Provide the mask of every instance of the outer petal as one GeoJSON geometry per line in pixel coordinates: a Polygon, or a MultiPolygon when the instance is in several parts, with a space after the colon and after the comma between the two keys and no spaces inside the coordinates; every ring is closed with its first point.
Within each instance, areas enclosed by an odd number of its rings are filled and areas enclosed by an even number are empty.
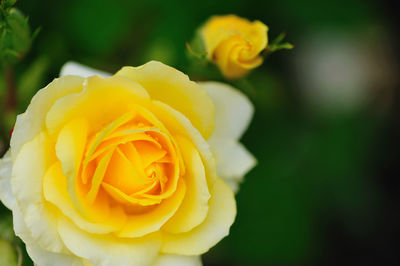
{"type": "Polygon", "coordinates": [[[232,189],[236,192],[238,191],[238,187],[237,182],[240,182],[243,178],[243,176],[255,166],[257,162],[254,156],[250,153],[247,150],[242,144],[237,141],[229,139],[212,137],[209,141],[210,146],[214,154],[216,162],[218,175],[222,177],[230,185],[232,189]]]}
{"type": "Polygon", "coordinates": [[[187,75],[173,68],[156,61],[152,61],[139,67],[123,67],[115,76],[125,76],[141,84],[148,92],[152,99],[158,100],[169,105],[186,116],[191,122],[202,134],[206,139],[210,136],[213,130],[214,124],[214,107],[212,101],[206,91],[196,83],[190,80],[187,75]]]}
{"type": "Polygon", "coordinates": [[[72,255],[68,255],[64,254],[49,252],[41,248],[34,244],[30,245],[26,245],[26,248],[30,258],[34,261],[36,265],[41,266],[55,266],[53,265],[62,266],[83,266],[83,263],[81,259],[72,255]]]}
{"type": "Polygon", "coordinates": [[[75,62],[69,61],[63,65],[60,71],[60,76],[73,75],[75,75],[83,77],[87,77],[95,75],[100,75],[98,76],[106,77],[111,76],[111,74],[98,70],[91,68],[75,62]]]}
{"type": "Polygon", "coordinates": [[[135,239],[125,239],[117,238],[111,235],[96,235],[87,233],[81,230],[65,218],[60,218],[58,222],[58,229],[61,237],[68,248],[76,255],[88,260],[97,266],[112,266],[149,265],[156,259],[160,246],[160,234],[153,234],[143,237],[135,239]]]}
{"type": "Polygon", "coordinates": [[[14,205],[16,204],[16,201],[11,189],[11,183],[10,183],[12,168],[11,153],[12,152],[8,151],[7,152],[1,160],[0,158],[0,199],[6,207],[12,210],[14,205]]]}
{"type": "Polygon", "coordinates": [[[113,76],[108,78],[102,78],[98,76],[93,76],[86,79],[84,85],[84,89],[77,93],[71,94],[56,101],[47,114],[46,119],[46,126],[51,134],[56,133],[70,120],[78,118],[85,118],[89,123],[89,129],[93,132],[97,132],[105,125],[109,123],[117,117],[132,110],[132,104],[146,101],[149,97],[148,93],[137,83],[126,78],[113,76]]]}
{"type": "Polygon", "coordinates": [[[247,128],[251,120],[254,110],[252,104],[244,94],[232,87],[223,83],[213,82],[201,82],[200,84],[208,91],[214,102],[216,109],[216,125],[213,134],[208,141],[215,157],[218,175],[222,178],[226,180],[233,190],[236,191],[238,187],[237,182],[241,180],[244,175],[256,165],[256,159],[247,151],[245,147],[238,142],[239,139],[247,128]]]}
{"type": "Polygon", "coordinates": [[[54,80],[47,86],[39,91],[33,98],[25,113],[18,116],[11,139],[11,151],[13,160],[14,160],[22,146],[27,142],[31,140],[42,131],[45,126],[45,118],[48,111],[57,99],[69,94],[81,91],[84,78],[76,76],[66,76],[54,80]]]}
{"type": "Polygon", "coordinates": [[[71,265],[76,266],[81,265],[81,259],[71,254],[58,253],[54,253],[46,250],[40,247],[32,237],[30,230],[26,226],[23,220],[23,217],[17,204],[12,211],[13,211],[13,222],[15,234],[21,238],[24,242],[26,246],[30,258],[34,261],[35,265],[42,266],[65,265],[71,265]]]}
{"type": "Polygon", "coordinates": [[[167,255],[162,254],[164,255],[159,255],[155,262],[152,266],[201,266],[202,264],[200,256],[192,256],[172,255],[167,255]]]}
{"type": "Polygon", "coordinates": [[[64,247],[57,233],[55,224],[56,214],[45,201],[43,197],[43,191],[42,186],[43,182],[43,178],[48,167],[55,159],[51,144],[48,139],[46,133],[41,133],[31,141],[25,144],[17,156],[13,166],[11,183],[13,193],[16,197],[17,203],[21,211],[26,226],[30,231],[37,245],[50,251],[59,252],[64,251],[64,247]]]}
{"type": "Polygon", "coordinates": [[[229,234],[229,229],[235,219],[236,213],[236,206],[234,196],[232,191],[222,180],[218,178],[215,185],[209,204],[210,207],[208,215],[204,222],[187,233],[177,234],[173,234],[163,233],[163,242],[161,252],[170,254],[193,255],[199,255],[206,252],[224,237],[229,234]]]}
{"type": "Polygon", "coordinates": [[[254,112],[254,109],[250,101],[243,93],[229,85],[218,82],[199,82],[199,85],[206,89],[214,102],[215,110],[215,125],[212,137],[217,136],[237,140],[239,139],[248,127],[254,112]]]}

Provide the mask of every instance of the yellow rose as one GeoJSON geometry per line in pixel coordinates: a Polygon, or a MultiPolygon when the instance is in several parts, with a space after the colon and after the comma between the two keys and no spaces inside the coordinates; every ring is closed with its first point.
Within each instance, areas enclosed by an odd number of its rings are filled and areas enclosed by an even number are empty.
{"type": "Polygon", "coordinates": [[[252,69],[262,64],[263,59],[259,54],[267,47],[268,41],[267,35],[268,27],[260,21],[251,22],[246,19],[238,17],[234,15],[227,15],[225,16],[215,16],[207,21],[200,31],[201,37],[204,43],[208,60],[217,64],[223,75],[229,78],[238,78],[246,74],[252,69]]]}
{"type": "Polygon", "coordinates": [[[25,113],[18,116],[12,137],[10,150],[0,162],[0,197],[4,204],[13,211],[14,231],[25,243],[29,254],[35,263],[40,266],[51,265],[201,265],[200,256],[227,235],[236,215],[235,199],[232,190],[221,178],[232,186],[254,165],[254,159],[238,141],[252,116],[252,106],[242,94],[223,84],[210,82],[197,85],[181,72],[158,62],[150,62],[140,67],[124,67],[112,77],[92,76],[93,71],[68,63],[61,74],[78,73],[82,76],[66,75],[56,79],[35,95],[25,113]]]}

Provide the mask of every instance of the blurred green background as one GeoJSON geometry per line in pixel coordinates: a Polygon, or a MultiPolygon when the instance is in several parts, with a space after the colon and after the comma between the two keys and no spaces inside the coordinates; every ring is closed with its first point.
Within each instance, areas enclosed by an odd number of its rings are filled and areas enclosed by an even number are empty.
{"type": "MultiPolygon", "coordinates": [[[[20,1],[15,6],[29,16],[31,28],[41,27],[41,31],[33,43],[31,50],[21,62],[14,67],[18,91],[18,112],[24,111],[32,96],[58,75],[61,66],[67,61],[72,60],[109,72],[114,72],[124,65],[140,65],[150,60],[159,60],[189,74],[192,79],[207,79],[224,80],[212,66],[200,71],[199,65],[188,59],[185,45],[194,35],[196,28],[211,15],[233,13],[246,18],[261,20],[270,27],[270,40],[285,30],[288,40],[296,46],[293,50],[278,52],[269,56],[262,67],[255,70],[246,79],[232,82],[234,86],[244,91],[255,104],[256,110],[252,124],[242,140],[258,160],[258,166],[247,175],[237,196],[238,216],[230,235],[203,257],[204,265],[400,265],[400,258],[396,234],[400,234],[399,195],[399,113],[397,52],[394,48],[395,9],[386,1],[340,0],[335,1],[287,0],[255,1],[251,0],[206,0],[195,2],[176,0],[157,0],[135,1],[113,0],[20,1]]],[[[20,253],[24,253],[21,242],[10,234],[11,220],[9,211],[0,206],[0,264],[16,261],[20,253]],[[6,258],[6,250],[15,250],[6,258]]],[[[13,117],[0,112],[1,120],[7,120],[0,142],[0,154],[4,153],[8,144],[13,117]]],[[[0,83],[0,105],[4,105],[5,83],[1,72],[0,83]]],[[[22,265],[32,265],[25,253],[22,265]]]]}

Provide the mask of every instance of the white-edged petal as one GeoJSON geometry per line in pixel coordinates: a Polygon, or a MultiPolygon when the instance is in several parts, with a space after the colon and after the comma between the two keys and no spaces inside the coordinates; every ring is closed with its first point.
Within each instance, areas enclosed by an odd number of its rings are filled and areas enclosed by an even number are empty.
{"type": "Polygon", "coordinates": [[[16,198],[17,204],[22,214],[22,219],[30,233],[36,244],[47,250],[55,252],[61,252],[65,251],[65,247],[62,242],[56,230],[56,218],[57,212],[44,200],[43,193],[43,178],[47,169],[54,158],[54,151],[49,139],[45,133],[41,133],[35,138],[29,142],[23,145],[13,164],[11,183],[12,191],[16,198]]]}
{"type": "Polygon", "coordinates": [[[239,142],[231,139],[219,138],[212,138],[208,141],[215,158],[217,167],[217,171],[218,175],[224,179],[228,184],[232,184],[231,188],[236,192],[238,187],[238,185],[233,183],[241,181],[244,175],[249,171],[256,165],[257,161],[253,155],[239,142]]]}
{"type": "Polygon", "coordinates": [[[163,255],[159,255],[155,262],[152,266],[200,266],[202,265],[201,258],[200,256],[185,256],[181,255],[161,254],[163,255]]]}
{"type": "Polygon", "coordinates": [[[11,183],[10,183],[12,168],[11,153],[12,152],[8,151],[7,152],[1,160],[0,158],[0,199],[6,207],[12,210],[14,205],[16,204],[16,201],[11,189],[11,183]]]}
{"type": "Polygon", "coordinates": [[[118,238],[112,235],[102,235],[90,234],[81,230],[64,217],[60,217],[58,224],[58,231],[63,241],[70,251],[77,256],[88,260],[96,266],[127,266],[136,265],[140,266],[149,265],[156,259],[161,245],[161,236],[156,233],[138,238],[118,238]]]}
{"type": "Polygon", "coordinates": [[[41,132],[45,127],[45,118],[49,110],[55,101],[67,95],[81,91],[84,78],[76,76],[66,76],[54,80],[44,88],[38,91],[32,99],[30,104],[25,112],[17,116],[16,122],[11,139],[11,155],[14,161],[23,145],[31,140],[41,132]]]}
{"type": "Polygon", "coordinates": [[[62,266],[82,266],[84,265],[82,259],[79,258],[72,255],[63,254],[59,253],[49,252],[45,250],[34,244],[30,245],[26,245],[27,253],[28,253],[30,258],[35,262],[35,265],[40,266],[55,266],[53,265],[62,266]]]}
{"type": "Polygon", "coordinates": [[[26,226],[23,219],[22,214],[17,204],[16,204],[12,210],[14,231],[16,235],[22,239],[26,246],[28,254],[33,261],[35,265],[40,266],[54,266],[52,265],[78,266],[82,265],[80,259],[76,257],[71,254],[61,253],[55,253],[47,251],[40,247],[37,243],[32,237],[30,230],[26,226]]]}
{"type": "Polygon", "coordinates": [[[253,106],[249,99],[241,92],[227,84],[216,82],[200,82],[200,85],[206,89],[214,102],[216,119],[214,131],[208,141],[216,161],[217,171],[218,175],[225,180],[236,193],[239,186],[238,184],[246,173],[252,169],[256,164],[256,160],[252,154],[238,141],[248,127],[254,112],[253,106]]]}
{"type": "Polygon", "coordinates": [[[243,93],[229,85],[218,82],[208,81],[210,82],[199,82],[200,85],[207,90],[214,103],[215,109],[215,117],[216,119],[213,133],[211,137],[216,136],[238,140],[248,127],[253,115],[254,109],[252,104],[248,98],[243,93]]]}
{"type": "Polygon", "coordinates": [[[63,65],[60,71],[60,76],[71,75],[75,75],[80,76],[85,78],[90,76],[97,75],[104,77],[112,76],[109,73],[94,69],[78,63],[77,62],[69,61],[63,65]]]}

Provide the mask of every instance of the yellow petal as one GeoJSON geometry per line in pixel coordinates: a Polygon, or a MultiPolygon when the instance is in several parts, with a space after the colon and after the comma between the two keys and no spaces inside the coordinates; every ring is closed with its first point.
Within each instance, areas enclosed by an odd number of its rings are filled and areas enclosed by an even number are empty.
{"type": "Polygon", "coordinates": [[[142,198],[134,197],[125,193],[119,189],[103,181],[102,186],[107,193],[115,200],[120,203],[128,205],[133,205],[148,206],[160,203],[162,199],[156,199],[142,198]]]}
{"type": "Polygon", "coordinates": [[[202,28],[201,33],[208,53],[207,54],[208,58],[211,59],[216,48],[222,41],[232,36],[241,36],[244,40],[248,40],[254,47],[252,51],[253,52],[252,56],[256,55],[265,48],[268,42],[268,37],[267,35],[268,27],[259,21],[250,22],[246,19],[233,15],[227,15],[225,16],[214,16],[210,18],[202,28]]]}
{"type": "Polygon", "coordinates": [[[199,86],[194,82],[189,80],[188,76],[173,68],[156,61],[152,61],[139,67],[124,67],[115,75],[126,77],[141,84],[147,91],[150,95],[152,99],[158,100],[167,104],[184,114],[206,139],[211,134],[214,126],[214,106],[206,91],[199,86]]]}
{"type": "MultiPolygon", "coordinates": [[[[120,148],[117,148],[112,156],[105,175],[103,181],[108,184],[118,189],[124,193],[128,195],[133,193],[139,190],[143,189],[147,182],[147,181],[144,177],[140,175],[138,171],[131,162],[129,157],[122,152],[120,148]]],[[[131,145],[130,143],[126,143],[127,146],[131,145]]]]}
{"type": "Polygon", "coordinates": [[[267,47],[268,39],[267,35],[268,27],[259,21],[250,22],[246,19],[238,17],[234,15],[227,15],[225,16],[215,16],[209,19],[201,29],[201,35],[207,52],[207,56],[210,61],[214,61],[219,67],[222,73],[228,78],[238,78],[248,73],[252,69],[262,64],[263,59],[259,54],[267,47]]]}
{"type": "Polygon", "coordinates": [[[229,229],[233,222],[236,215],[236,206],[234,196],[232,191],[222,180],[218,178],[215,184],[209,204],[210,208],[207,217],[203,223],[188,232],[180,234],[175,234],[163,233],[163,240],[161,252],[169,254],[192,255],[199,255],[206,252],[224,237],[229,234],[229,229]]]}
{"type": "Polygon", "coordinates": [[[104,234],[119,230],[125,222],[126,216],[122,209],[115,207],[112,208],[108,206],[106,201],[100,197],[91,205],[84,206],[85,201],[80,201],[84,209],[89,211],[92,217],[82,217],[73,204],[68,193],[66,177],[63,175],[60,163],[54,163],[47,172],[44,177],[43,184],[43,192],[46,199],[48,201],[55,205],[62,213],[74,222],[81,229],[91,233],[104,234]]]}
{"type": "Polygon", "coordinates": [[[177,189],[173,195],[169,198],[162,201],[155,209],[145,213],[136,215],[131,215],[128,219],[126,224],[118,234],[118,236],[123,237],[140,237],[149,233],[155,232],[161,228],[170,217],[174,215],[176,211],[179,207],[185,195],[187,186],[186,186],[184,181],[180,180],[178,184],[177,189]]]}
{"type": "Polygon", "coordinates": [[[198,150],[204,165],[207,179],[208,187],[210,188],[214,186],[214,183],[217,177],[216,174],[215,161],[209,146],[201,134],[197,131],[186,117],[166,104],[154,100],[152,107],[152,112],[161,120],[171,133],[172,135],[176,136],[180,135],[188,139],[195,146],[196,150],[198,150]]]}
{"type": "Polygon", "coordinates": [[[110,234],[104,235],[91,234],[81,230],[65,218],[60,218],[58,222],[58,230],[63,241],[70,251],[77,256],[88,260],[96,266],[150,265],[154,261],[158,254],[160,246],[161,238],[160,234],[156,233],[148,235],[143,237],[131,239],[127,238],[119,238],[110,234]]]}
{"type": "Polygon", "coordinates": [[[210,195],[207,185],[203,163],[198,152],[190,141],[182,137],[177,137],[176,139],[181,150],[186,167],[186,172],[183,177],[187,184],[187,193],[180,207],[173,217],[163,226],[163,230],[164,230],[170,233],[179,233],[186,232],[203,222],[207,215],[209,209],[208,202],[210,195]]]}
{"type": "Polygon", "coordinates": [[[106,125],[125,114],[134,110],[132,104],[145,102],[149,97],[146,91],[137,83],[126,78],[114,76],[107,78],[102,78],[98,76],[93,76],[86,79],[84,84],[84,88],[81,92],[72,94],[56,101],[49,111],[46,118],[46,125],[51,135],[58,132],[64,124],[71,120],[78,118],[85,118],[89,123],[90,132],[98,132],[106,125]]]}
{"type": "Polygon", "coordinates": [[[214,52],[215,61],[224,75],[229,78],[237,78],[242,76],[248,73],[252,69],[262,64],[263,58],[259,56],[256,56],[252,58],[245,59],[241,56],[246,50],[248,46],[243,39],[238,36],[232,36],[227,39],[221,42],[214,52]]]}
{"type": "Polygon", "coordinates": [[[88,123],[83,119],[75,119],[65,125],[62,129],[57,139],[56,146],[56,154],[61,164],[63,172],[67,179],[68,187],[68,191],[71,199],[75,206],[83,213],[77,189],[78,173],[81,163],[84,150],[85,150],[88,132],[88,123]]]}
{"type": "Polygon", "coordinates": [[[114,150],[110,150],[112,151],[109,151],[102,157],[97,165],[93,175],[90,189],[86,196],[86,198],[89,204],[93,204],[96,198],[105,174],[107,170],[109,163],[114,152],[114,150]]]}
{"type": "Polygon", "coordinates": [[[167,152],[166,151],[161,149],[154,144],[150,142],[144,141],[138,141],[133,144],[141,157],[141,160],[143,164],[143,167],[146,168],[152,163],[156,161],[160,160],[165,156],[167,152]]]}
{"type": "Polygon", "coordinates": [[[25,112],[17,117],[17,120],[13,132],[11,140],[11,148],[13,161],[19,152],[20,148],[27,142],[31,140],[41,132],[45,127],[45,121],[47,113],[55,101],[67,95],[81,91],[84,80],[82,77],[74,76],[65,76],[54,80],[44,88],[38,91],[32,99],[30,104],[25,112]]]}

